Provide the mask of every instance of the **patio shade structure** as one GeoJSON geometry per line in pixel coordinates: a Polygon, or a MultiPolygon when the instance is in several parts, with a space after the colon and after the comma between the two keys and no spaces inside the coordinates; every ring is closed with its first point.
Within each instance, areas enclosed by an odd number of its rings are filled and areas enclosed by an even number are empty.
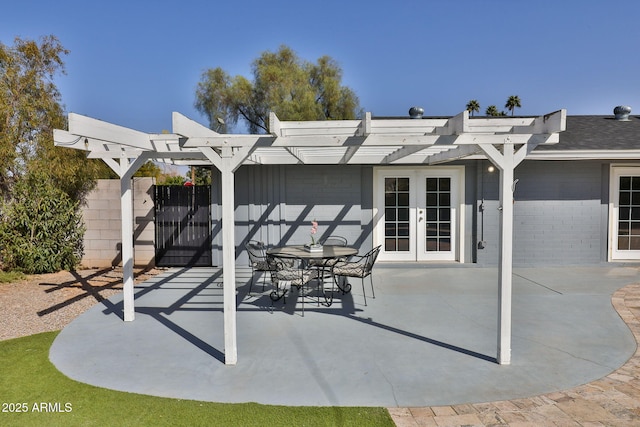
{"type": "Polygon", "coordinates": [[[539,145],[559,143],[559,133],[566,129],[566,110],[559,110],[539,117],[477,118],[470,119],[467,110],[451,118],[391,119],[372,118],[371,112],[358,120],[312,121],[280,121],[273,112],[269,118],[270,134],[220,134],[178,113],[173,113],[173,133],[149,134],[73,113],[68,115],[69,131],[54,129],[54,145],[87,151],[88,158],[101,158],[120,176],[121,200],[124,321],[133,321],[135,316],[134,304],[132,204],[131,176],[148,160],[187,165],[213,165],[221,172],[222,208],[222,232],[225,364],[237,364],[234,211],[234,173],[241,165],[284,164],[434,165],[461,159],[487,158],[500,170],[499,302],[497,360],[501,364],[509,364],[511,359],[511,315],[514,169],[539,145]]]}

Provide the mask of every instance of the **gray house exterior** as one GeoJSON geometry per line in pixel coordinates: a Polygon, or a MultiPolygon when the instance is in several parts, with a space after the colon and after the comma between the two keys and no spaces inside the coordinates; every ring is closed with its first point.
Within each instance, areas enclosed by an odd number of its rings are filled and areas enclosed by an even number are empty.
{"type": "MultiPolygon", "coordinates": [[[[340,235],[363,252],[379,244],[385,249],[385,233],[375,227],[381,222],[382,176],[403,176],[454,172],[458,181],[459,217],[452,237],[456,239],[454,253],[447,258],[422,259],[409,253],[404,257],[383,250],[380,262],[494,266],[498,263],[500,202],[498,172],[486,158],[477,157],[433,166],[409,164],[395,166],[334,164],[320,165],[243,165],[235,172],[235,234],[237,266],[249,265],[243,244],[250,240],[262,241],[270,246],[307,243],[309,239],[310,219],[319,221],[319,236],[340,235]]],[[[513,266],[570,265],[640,260],[640,226],[635,226],[640,219],[640,196],[619,187],[621,178],[640,176],[640,118],[633,116],[626,120],[615,120],[614,116],[566,116],[566,130],[560,133],[558,144],[540,145],[515,169],[513,266]],[[630,197],[620,217],[620,191],[630,197]],[[618,248],[618,243],[629,245],[623,249],[618,248]]],[[[90,266],[109,266],[120,262],[119,187],[116,180],[95,194],[95,206],[89,203],[84,216],[89,229],[85,238],[86,251],[84,264],[90,266]]],[[[146,190],[134,191],[134,244],[136,265],[153,266],[153,204],[146,194],[151,191],[147,182],[146,190]],[[138,199],[142,210],[137,213],[138,199]]],[[[217,170],[212,168],[214,175],[212,221],[213,265],[222,265],[221,194],[217,170]]]]}
{"type": "MultiPolygon", "coordinates": [[[[383,245],[379,262],[403,263],[473,264],[492,267],[498,263],[500,207],[498,189],[498,171],[490,171],[491,163],[485,158],[478,157],[434,166],[404,164],[400,166],[348,165],[243,165],[235,172],[235,235],[239,267],[247,261],[242,245],[248,240],[259,240],[271,246],[308,243],[311,218],[318,220],[320,236],[341,235],[363,252],[377,245],[383,245]],[[390,178],[417,177],[426,177],[451,177],[457,193],[450,195],[459,201],[455,224],[451,224],[452,253],[447,256],[419,257],[413,249],[404,247],[404,251],[389,251],[388,228],[383,217],[385,190],[384,180],[390,178]]],[[[640,251],[640,216],[640,193],[620,187],[620,181],[640,176],[640,119],[615,120],[613,116],[567,116],[565,131],[560,133],[560,143],[552,145],[540,145],[515,169],[513,266],[572,265],[639,260],[640,251]]],[[[213,227],[214,263],[221,262],[221,239],[214,214],[213,227]]],[[[427,209],[416,199],[409,208],[413,210],[427,209]]],[[[434,219],[422,218],[406,226],[417,227],[419,222],[434,219]]]]}

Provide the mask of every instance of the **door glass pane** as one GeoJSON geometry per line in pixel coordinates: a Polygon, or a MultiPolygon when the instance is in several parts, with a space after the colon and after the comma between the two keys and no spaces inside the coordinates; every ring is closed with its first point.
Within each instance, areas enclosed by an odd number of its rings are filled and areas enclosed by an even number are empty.
{"type": "Polygon", "coordinates": [[[397,187],[398,191],[405,192],[409,193],[409,178],[398,178],[397,181],[397,187]]]}
{"type": "Polygon", "coordinates": [[[385,195],[385,206],[395,206],[397,205],[396,200],[397,202],[397,196],[395,192],[386,192],[385,195]]]}
{"type": "Polygon", "coordinates": [[[450,238],[443,238],[439,240],[439,251],[450,251],[451,249],[451,242],[450,238]]]}
{"type": "Polygon", "coordinates": [[[400,238],[402,239],[398,239],[397,244],[398,242],[398,251],[403,252],[409,252],[410,250],[409,243],[409,239],[407,238],[400,238]]]}
{"type": "Polygon", "coordinates": [[[625,236],[629,235],[630,231],[630,225],[628,221],[619,221],[618,226],[618,235],[621,236],[625,236]]]}
{"type": "Polygon", "coordinates": [[[622,220],[629,220],[630,218],[630,208],[628,207],[620,207],[619,210],[619,219],[622,220]]]}
{"type": "Polygon", "coordinates": [[[619,205],[622,206],[628,206],[631,202],[631,193],[628,191],[620,191],[619,205]]]}
{"type": "Polygon", "coordinates": [[[394,238],[386,238],[385,241],[385,251],[393,252],[397,250],[396,239],[394,238]]]}
{"type": "Polygon", "coordinates": [[[425,184],[426,192],[424,198],[426,206],[426,220],[428,221],[425,227],[425,248],[427,252],[451,251],[451,214],[452,210],[451,201],[451,178],[435,178],[428,177],[425,184]]]}
{"type": "Polygon", "coordinates": [[[450,179],[448,178],[439,178],[439,190],[442,192],[450,192],[450,179]]]}
{"type": "Polygon", "coordinates": [[[385,252],[409,252],[409,245],[410,225],[409,221],[410,187],[409,178],[397,177],[387,177],[385,180],[385,216],[384,220],[385,224],[385,252]]]}
{"type": "Polygon", "coordinates": [[[396,209],[390,208],[386,208],[385,211],[385,218],[390,221],[395,221],[396,219],[397,213],[398,213],[396,209]]]}

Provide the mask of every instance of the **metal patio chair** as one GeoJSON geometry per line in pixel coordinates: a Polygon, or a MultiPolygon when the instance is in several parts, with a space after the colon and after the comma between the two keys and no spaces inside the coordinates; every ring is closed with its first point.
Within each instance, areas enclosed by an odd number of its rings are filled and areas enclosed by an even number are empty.
{"type": "Polygon", "coordinates": [[[370,279],[373,297],[375,300],[375,293],[373,285],[372,270],[380,250],[381,246],[377,246],[363,256],[355,256],[351,261],[339,261],[334,264],[331,270],[331,273],[337,286],[344,292],[349,292],[352,286],[347,283],[341,287],[337,277],[356,277],[361,278],[365,307],[367,304],[364,283],[364,278],[369,275],[370,279]]]}
{"type": "Polygon", "coordinates": [[[347,239],[341,236],[335,236],[331,235],[333,236],[329,236],[320,242],[324,247],[324,245],[341,246],[347,246],[348,243],[347,239]]]}
{"type": "MultiPolygon", "coordinates": [[[[330,259],[311,259],[310,266],[323,269],[318,272],[320,278],[318,278],[324,282],[325,273],[330,273],[331,268],[336,262],[341,261],[346,261],[346,259],[340,259],[334,258],[330,259]]],[[[335,235],[331,235],[320,241],[323,246],[339,246],[346,247],[349,241],[344,237],[335,235]]]]}
{"type": "MultiPolygon", "coordinates": [[[[256,272],[261,272],[263,273],[271,271],[267,259],[265,245],[261,242],[250,240],[245,245],[249,258],[249,262],[252,272],[249,291],[249,296],[251,294],[254,278],[256,272]]],[[[265,275],[263,275],[263,285],[262,290],[264,293],[265,283],[265,275]]]]}
{"type": "Polygon", "coordinates": [[[297,288],[301,297],[302,305],[302,316],[304,316],[304,293],[305,285],[317,277],[317,270],[308,268],[304,260],[298,258],[284,257],[279,257],[272,255],[267,255],[267,261],[270,273],[271,279],[275,289],[270,294],[272,303],[284,298],[284,302],[286,303],[287,286],[297,288]]]}

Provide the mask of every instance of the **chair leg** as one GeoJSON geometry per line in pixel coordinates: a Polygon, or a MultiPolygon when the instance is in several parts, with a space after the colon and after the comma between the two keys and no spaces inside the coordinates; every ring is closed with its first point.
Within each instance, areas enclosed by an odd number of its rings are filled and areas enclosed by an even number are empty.
{"type": "Polygon", "coordinates": [[[252,289],[254,278],[255,272],[252,268],[252,271],[250,281],[250,286],[248,295],[251,296],[252,289]]]}
{"type": "Polygon", "coordinates": [[[364,300],[365,306],[367,306],[366,297],[365,289],[364,284],[364,278],[361,278],[363,293],[364,300]]]}
{"type": "Polygon", "coordinates": [[[372,274],[369,275],[370,278],[371,286],[373,297],[375,300],[375,290],[374,290],[372,274]]]}
{"type": "Polygon", "coordinates": [[[298,288],[297,286],[298,292],[298,298],[300,299],[302,308],[302,317],[304,317],[305,301],[304,302],[305,298],[304,288],[305,284],[303,282],[298,288]]]}

